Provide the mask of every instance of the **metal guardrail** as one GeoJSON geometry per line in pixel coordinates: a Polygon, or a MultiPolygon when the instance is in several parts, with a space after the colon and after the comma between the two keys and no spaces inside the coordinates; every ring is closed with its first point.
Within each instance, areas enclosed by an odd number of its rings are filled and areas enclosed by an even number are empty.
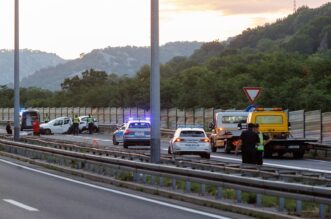
{"type": "MultiPolygon", "coordinates": [[[[6,140],[0,140],[0,148],[3,154],[15,154],[35,160],[40,160],[55,165],[59,165],[67,168],[99,174],[103,176],[114,177],[130,181],[138,185],[148,185],[160,192],[160,188],[171,189],[179,198],[188,194],[193,195],[192,199],[197,199],[196,195],[201,196],[210,203],[222,204],[221,201],[228,200],[228,195],[229,191],[233,191],[234,197],[237,203],[244,203],[243,195],[254,194],[254,205],[257,211],[261,212],[261,207],[265,213],[272,215],[275,211],[274,207],[266,209],[263,201],[266,196],[276,197],[278,200],[276,208],[285,218],[289,209],[287,209],[287,200],[293,200],[295,203],[295,214],[300,216],[303,212],[303,202],[316,203],[320,218],[325,218],[327,213],[327,206],[331,207],[331,188],[318,186],[306,185],[261,179],[257,178],[249,178],[241,176],[222,173],[216,173],[199,170],[195,170],[184,168],[126,160],[103,156],[89,154],[44,147],[23,143],[14,142],[6,140]],[[214,188],[215,192],[208,193],[207,190],[213,190],[214,188]],[[198,191],[193,189],[198,185],[198,191]]],[[[244,207],[239,205],[238,209],[244,207]]],[[[246,205],[253,206],[246,203],[246,205]]]]}
{"type": "MultiPolygon", "coordinates": [[[[171,165],[214,172],[218,172],[230,174],[240,174],[247,177],[259,177],[263,179],[268,179],[279,180],[289,182],[304,182],[305,184],[316,185],[322,185],[331,184],[331,175],[322,171],[318,172],[310,170],[298,169],[294,170],[286,168],[274,167],[268,167],[252,165],[232,164],[234,163],[215,160],[197,159],[178,157],[175,159],[170,155],[162,155],[161,160],[162,164],[171,165]]],[[[26,136],[21,138],[22,141],[28,143],[36,145],[84,153],[97,154],[103,156],[111,156],[125,159],[149,162],[149,149],[126,149],[115,146],[107,146],[101,149],[99,146],[90,144],[54,139],[42,139],[31,136],[31,137],[26,136]]]]}

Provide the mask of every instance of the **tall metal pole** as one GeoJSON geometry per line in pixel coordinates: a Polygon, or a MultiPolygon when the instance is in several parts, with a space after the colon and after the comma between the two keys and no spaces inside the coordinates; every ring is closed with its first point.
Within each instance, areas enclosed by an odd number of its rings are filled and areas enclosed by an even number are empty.
{"type": "Polygon", "coordinates": [[[20,104],[19,83],[19,0],[15,0],[15,28],[15,40],[14,63],[14,140],[17,141],[19,140],[20,132],[19,112],[20,108],[20,104]]]}
{"type": "Polygon", "coordinates": [[[151,163],[160,163],[160,75],[159,52],[159,0],[151,0],[151,66],[150,89],[150,95],[151,117],[151,163]]]}

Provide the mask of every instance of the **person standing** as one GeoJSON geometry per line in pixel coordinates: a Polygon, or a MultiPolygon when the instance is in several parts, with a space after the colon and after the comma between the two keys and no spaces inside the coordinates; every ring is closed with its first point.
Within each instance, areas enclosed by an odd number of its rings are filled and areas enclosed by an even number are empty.
{"type": "Polygon", "coordinates": [[[47,113],[46,114],[44,119],[44,123],[48,123],[49,121],[49,117],[47,113]]]}
{"type": "Polygon", "coordinates": [[[6,130],[7,134],[12,135],[12,130],[11,126],[10,121],[8,121],[6,126],[6,130]]]}
{"type": "Polygon", "coordinates": [[[87,120],[88,127],[89,133],[90,134],[92,134],[94,123],[93,119],[89,113],[87,120]]]}
{"type": "Polygon", "coordinates": [[[240,137],[241,141],[242,159],[242,163],[255,164],[256,164],[256,146],[259,142],[259,138],[256,132],[254,132],[254,124],[250,123],[248,125],[248,129],[242,132],[241,136],[240,137]]]}
{"type": "Polygon", "coordinates": [[[269,140],[269,136],[265,135],[261,132],[259,130],[259,124],[255,124],[254,131],[258,134],[259,140],[259,142],[256,147],[256,164],[261,165],[263,165],[264,147],[265,145],[269,143],[270,139],[269,140]]]}
{"type": "Polygon", "coordinates": [[[33,133],[35,136],[39,136],[40,134],[40,125],[38,117],[36,117],[33,122],[33,133]]]}
{"type": "Polygon", "coordinates": [[[73,133],[74,135],[78,135],[79,133],[79,125],[80,121],[77,114],[76,114],[73,120],[73,133]]]}

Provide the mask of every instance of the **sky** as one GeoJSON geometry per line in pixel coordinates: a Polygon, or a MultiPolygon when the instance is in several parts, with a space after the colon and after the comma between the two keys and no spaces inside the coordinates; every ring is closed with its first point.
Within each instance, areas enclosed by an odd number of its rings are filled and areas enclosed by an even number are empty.
{"type": "MultiPolygon", "coordinates": [[[[87,53],[94,49],[104,48],[110,46],[124,46],[128,45],[141,46],[150,46],[150,0],[20,0],[20,49],[25,48],[55,53],[61,57],[67,59],[78,58],[81,53],[87,53]]],[[[244,29],[273,22],[278,18],[282,18],[293,12],[293,0],[159,0],[160,8],[160,44],[176,41],[199,41],[206,42],[214,40],[223,40],[241,33],[244,29]]],[[[0,0],[0,49],[14,49],[14,0],[0,0]]],[[[297,0],[297,7],[305,5],[311,8],[318,7],[330,1],[322,0],[297,0]]]]}

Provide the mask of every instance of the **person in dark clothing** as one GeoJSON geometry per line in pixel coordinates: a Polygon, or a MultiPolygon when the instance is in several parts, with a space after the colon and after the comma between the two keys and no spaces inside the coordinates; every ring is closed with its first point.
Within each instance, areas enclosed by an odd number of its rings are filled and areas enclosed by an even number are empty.
{"type": "Polygon", "coordinates": [[[248,125],[248,130],[243,131],[240,137],[241,139],[242,160],[242,163],[256,164],[256,146],[259,142],[259,138],[257,133],[254,132],[254,124],[250,123],[248,125]]]}
{"type": "Polygon", "coordinates": [[[12,134],[12,129],[9,121],[8,120],[6,127],[7,134],[13,135],[12,134]]]}

